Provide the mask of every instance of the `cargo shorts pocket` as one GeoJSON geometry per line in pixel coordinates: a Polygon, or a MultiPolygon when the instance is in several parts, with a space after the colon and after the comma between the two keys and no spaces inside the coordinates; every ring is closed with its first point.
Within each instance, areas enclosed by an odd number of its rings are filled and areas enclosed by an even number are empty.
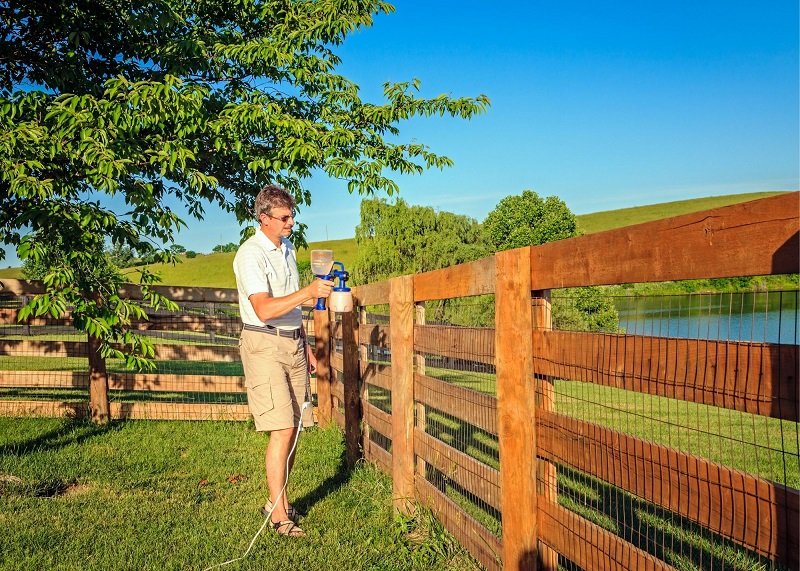
{"type": "Polygon", "coordinates": [[[255,416],[261,416],[269,412],[274,409],[274,405],[272,393],[272,388],[268,380],[263,380],[252,386],[247,386],[247,394],[248,402],[251,413],[255,416]]]}

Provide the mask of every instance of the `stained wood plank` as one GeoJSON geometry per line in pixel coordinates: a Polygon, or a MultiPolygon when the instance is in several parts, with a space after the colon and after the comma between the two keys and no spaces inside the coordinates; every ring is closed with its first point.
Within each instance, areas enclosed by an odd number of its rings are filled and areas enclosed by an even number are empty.
{"type": "Polygon", "coordinates": [[[72,316],[70,311],[67,311],[63,317],[57,318],[47,315],[29,318],[23,322],[18,322],[18,314],[19,310],[15,308],[0,308],[0,325],[14,325],[45,326],[72,326],[72,316]]]}
{"type": "Polygon", "coordinates": [[[363,405],[364,420],[370,427],[388,439],[391,439],[392,433],[392,420],[391,415],[369,403],[365,402],[363,405]]]}
{"type": "Polygon", "coordinates": [[[536,512],[536,463],[529,460],[536,457],[536,427],[534,402],[536,398],[535,384],[530,381],[533,377],[533,364],[530,334],[532,320],[530,275],[530,257],[524,248],[496,253],[496,323],[501,325],[496,328],[496,343],[497,409],[503,516],[503,554],[504,568],[535,571],[537,564],[537,520],[529,515],[536,512]]]}
{"type": "Polygon", "coordinates": [[[415,433],[415,453],[427,463],[476,497],[499,511],[501,510],[500,478],[499,471],[452,447],[438,439],[417,429],[415,433]]]}
{"type": "Polygon", "coordinates": [[[133,390],[137,391],[174,392],[245,393],[245,378],[241,376],[226,376],[204,375],[129,373],[109,373],[109,389],[116,390],[133,390]]]}
{"type": "Polygon", "coordinates": [[[480,328],[434,325],[415,326],[415,351],[430,354],[456,358],[494,365],[495,359],[495,328],[480,328]]]}
{"type": "Polygon", "coordinates": [[[479,260],[421,274],[414,275],[414,301],[436,300],[493,293],[495,285],[495,257],[488,257],[479,260]]]}
{"type": "Polygon", "coordinates": [[[563,554],[584,571],[602,571],[611,569],[623,571],[675,571],[673,567],[636,547],[618,536],[592,523],[588,520],[550,501],[540,498],[538,517],[541,541],[556,551],[563,554]]]}
{"type": "Polygon", "coordinates": [[[85,418],[88,414],[88,402],[72,402],[50,401],[28,400],[13,400],[11,401],[0,401],[0,416],[7,417],[70,418],[85,418]]]}
{"type": "Polygon", "coordinates": [[[448,383],[423,375],[415,374],[415,398],[418,402],[452,416],[492,434],[497,435],[497,398],[490,395],[448,383]]]}
{"type": "Polygon", "coordinates": [[[553,331],[533,331],[532,338],[535,370],[537,374],[593,383],[794,421],[798,421],[798,346],[742,342],[553,331]]]}
{"type": "Polygon", "coordinates": [[[359,343],[366,345],[369,345],[386,348],[391,348],[391,328],[385,325],[369,324],[361,324],[359,328],[359,343]]]}
{"type": "Polygon", "coordinates": [[[800,191],[757,200],[545,244],[531,248],[531,287],[538,290],[580,286],[711,278],[800,273],[800,191]]]}
{"type": "Polygon", "coordinates": [[[238,318],[228,316],[222,317],[203,315],[157,314],[150,314],[147,321],[141,320],[136,320],[131,323],[131,329],[138,331],[178,331],[211,332],[233,336],[237,336],[241,333],[242,325],[238,318]]]}
{"type": "Polygon", "coordinates": [[[504,567],[502,561],[503,546],[500,539],[462,509],[428,481],[419,476],[415,478],[416,496],[418,501],[429,508],[446,529],[489,571],[517,568],[512,564],[507,563],[504,567]]]}
{"type": "Polygon", "coordinates": [[[411,501],[414,497],[414,452],[413,445],[414,409],[414,372],[413,333],[415,308],[414,303],[414,286],[413,275],[390,279],[390,297],[392,396],[392,420],[393,424],[392,437],[393,489],[394,507],[402,513],[410,514],[414,509],[411,501]]]}
{"type": "Polygon", "coordinates": [[[344,387],[340,380],[333,380],[330,384],[330,392],[331,396],[335,397],[340,402],[344,402],[344,387]]]}
{"type": "Polygon", "coordinates": [[[341,373],[344,367],[343,357],[341,353],[332,352],[330,356],[330,365],[332,369],[341,373]]]}
{"type": "Polygon", "coordinates": [[[353,469],[362,455],[360,448],[362,415],[360,395],[360,384],[358,332],[358,325],[354,312],[348,312],[341,315],[342,345],[342,367],[344,387],[343,396],[345,411],[345,434],[346,460],[349,467],[353,469]]]}
{"type": "Polygon", "coordinates": [[[0,338],[0,355],[7,356],[44,357],[87,357],[88,350],[86,341],[49,341],[27,340],[9,340],[0,338]]]}
{"type": "Polygon", "coordinates": [[[366,383],[391,391],[391,367],[367,362],[362,360],[360,363],[362,382],[366,383]]]}
{"type": "Polygon", "coordinates": [[[89,385],[89,374],[88,370],[82,372],[45,370],[33,371],[0,371],[0,387],[7,388],[50,388],[54,389],[75,388],[87,388],[89,385]]]}
{"type": "Polygon", "coordinates": [[[680,451],[594,424],[546,411],[537,411],[539,422],[539,456],[589,474],[690,520],[721,536],[768,557],[779,560],[791,568],[798,568],[800,548],[800,492],[685,453],[680,451]]]}

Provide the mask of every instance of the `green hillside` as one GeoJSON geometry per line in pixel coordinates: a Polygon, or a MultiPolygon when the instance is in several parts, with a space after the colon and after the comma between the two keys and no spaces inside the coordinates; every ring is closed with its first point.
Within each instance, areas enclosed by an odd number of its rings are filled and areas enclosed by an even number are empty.
{"type": "MultiPolygon", "coordinates": [[[[587,234],[724,206],[771,196],[781,192],[761,192],[694,199],[621,209],[577,216],[579,228],[587,234]]],[[[152,269],[160,274],[164,285],[189,285],[201,287],[234,288],[235,282],[232,267],[234,253],[215,253],[184,260],[174,266],[161,264],[153,265],[152,269]]],[[[352,269],[357,253],[355,238],[348,239],[309,243],[309,249],[298,251],[298,262],[308,261],[311,249],[330,249],[334,251],[335,260],[342,262],[347,269],[352,269]]],[[[19,268],[0,269],[0,277],[21,279],[21,274],[19,268]]],[[[131,281],[136,281],[134,272],[131,281]]]]}
{"type": "Polygon", "coordinates": [[[762,192],[754,193],[719,196],[679,201],[607,211],[577,216],[579,228],[588,234],[681,215],[704,210],[716,208],[772,196],[782,192],[762,192]]]}

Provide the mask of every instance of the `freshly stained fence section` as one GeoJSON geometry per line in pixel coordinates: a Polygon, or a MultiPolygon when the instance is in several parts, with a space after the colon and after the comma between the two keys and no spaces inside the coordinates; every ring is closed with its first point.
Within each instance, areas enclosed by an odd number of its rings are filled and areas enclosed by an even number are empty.
{"type": "MultiPolygon", "coordinates": [[[[524,265],[517,253],[416,276],[407,298],[392,296],[395,280],[356,288],[360,306],[388,303],[417,304],[413,331],[414,387],[413,449],[390,452],[413,458],[414,492],[486,568],[542,569],[798,569],[800,525],[798,431],[798,291],[682,296],[611,297],[596,285],[800,272],[797,216],[798,194],[530,248],[530,282],[519,278],[524,265]],[[510,289],[518,287],[527,298],[528,309],[510,289]]],[[[381,367],[380,383],[386,394],[405,387],[394,368],[408,348],[394,345],[394,319],[388,332],[369,324],[359,337],[365,347],[380,337],[391,338],[389,368],[381,367]]],[[[365,404],[365,423],[396,435],[404,433],[397,413],[389,408],[379,417],[365,404]]],[[[371,391],[377,377],[363,361],[361,383],[371,391]]],[[[404,487],[396,468],[409,463],[391,458],[396,496],[404,487]]],[[[364,456],[385,466],[369,442],[365,439],[364,456]]]]}

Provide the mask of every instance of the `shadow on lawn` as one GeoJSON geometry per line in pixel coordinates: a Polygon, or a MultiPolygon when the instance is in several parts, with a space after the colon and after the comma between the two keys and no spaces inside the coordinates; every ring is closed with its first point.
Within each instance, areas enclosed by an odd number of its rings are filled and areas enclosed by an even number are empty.
{"type": "Polygon", "coordinates": [[[313,490],[306,494],[298,498],[293,503],[301,513],[308,513],[314,505],[324,498],[332,494],[349,481],[353,471],[348,469],[344,451],[339,455],[335,473],[331,476],[327,478],[318,486],[313,490]]]}
{"type": "Polygon", "coordinates": [[[101,426],[97,425],[86,419],[64,419],[60,426],[23,441],[0,446],[0,455],[17,456],[24,456],[28,454],[57,450],[71,444],[81,443],[89,439],[106,433],[117,428],[116,422],[101,426]]]}

